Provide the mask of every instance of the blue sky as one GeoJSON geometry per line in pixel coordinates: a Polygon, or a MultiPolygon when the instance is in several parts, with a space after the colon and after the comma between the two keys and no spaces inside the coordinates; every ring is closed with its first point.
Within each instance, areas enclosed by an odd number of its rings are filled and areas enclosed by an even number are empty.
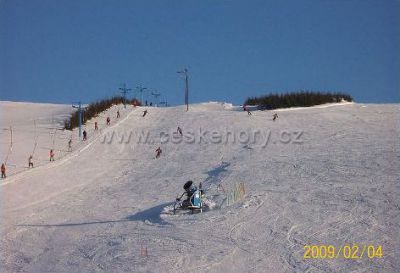
{"type": "Polygon", "coordinates": [[[394,0],[376,1],[329,1],[325,0],[283,1],[170,0],[166,1],[40,0],[0,0],[0,100],[70,103],[76,101],[88,102],[116,94],[122,83],[132,88],[141,85],[151,90],[156,90],[173,105],[184,103],[184,80],[175,72],[185,67],[190,71],[190,102],[196,102],[215,100],[240,104],[249,96],[306,89],[322,91],[341,91],[349,93],[359,102],[399,102],[400,71],[400,1],[394,0]]]}

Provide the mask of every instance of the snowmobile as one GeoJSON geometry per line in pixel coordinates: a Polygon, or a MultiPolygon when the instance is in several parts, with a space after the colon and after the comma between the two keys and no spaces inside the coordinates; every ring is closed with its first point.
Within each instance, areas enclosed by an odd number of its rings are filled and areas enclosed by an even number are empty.
{"type": "Polygon", "coordinates": [[[198,211],[202,212],[204,203],[203,201],[204,193],[202,189],[202,184],[200,183],[198,188],[194,185],[192,181],[189,181],[184,184],[184,187],[183,187],[185,191],[180,197],[176,198],[176,200],[173,206],[173,212],[175,215],[178,210],[189,210],[192,214],[196,211],[198,211]],[[186,194],[186,198],[187,199],[183,200],[182,199],[186,194]]]}

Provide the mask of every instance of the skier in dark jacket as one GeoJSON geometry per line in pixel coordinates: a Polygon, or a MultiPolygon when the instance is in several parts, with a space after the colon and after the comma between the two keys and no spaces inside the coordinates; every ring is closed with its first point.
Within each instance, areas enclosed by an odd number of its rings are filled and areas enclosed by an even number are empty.
{"type": "Polygon", "coordinates": [[[145,110],[144,109],[142,117],[145,117],[148,112],[149,111],[145,110]]]}
{"type": "Polygon", "coordinates": [[[33,168],[34,167],[33,164],[33,157],[31,154],[28,159],[28,164],[29,168],[33,168]]]}
{"type": "Polygon", "coordinates": [[[68,142],[68,151],[72,152],[72,137],[68,142]]]}
{"type": "Polygon", "coordinates": [[[195,204],[192,204],[193,199],[192,201],[191,199],[198,190],[201,196],[203,194],[202,185],[200,182],[199,187],[200,188],[195,187],[197,186],[192,183],[194,182],[190,180],[185,183],[183,189],[184,187],[185,192],[178,198],[177,197],[177,201],[180,201],[186,194],[186,199],[182,201],[182,207],[185,208],[195,204]]]}
{"type": "Polygon", "coordinates": [[[159,146],[156,150],[156,158],[159,158],[162,152],[161,148],[159,146]]]}
{"type": "Polygon", "coordinates": [[[4,163],[2,163],[1,168],[1,178],[6,178],[6,168],[4,163]]]}
{"type": "Polygon", "coordinates": [[[85,129],[83,132],[83,140],[86,141],[87,139],[87,133],[85,129]]]}

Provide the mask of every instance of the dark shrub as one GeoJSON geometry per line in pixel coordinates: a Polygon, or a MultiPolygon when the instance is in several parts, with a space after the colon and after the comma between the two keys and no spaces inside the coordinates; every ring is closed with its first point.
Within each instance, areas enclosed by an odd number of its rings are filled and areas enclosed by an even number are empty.
{"type": "Polygon", "coordinates": [[[300,91],[298,92],[292,92],[284,94],[271,94],[258,97],[250,97],[245,101],[244,105],[258,105],[260,109],[272,110],[273,109],[295,107],[307,107],[327,103],[331,103],[340,102],[343,100],[350,101],[348,102],[354,101],[350,95],[342,93],[326,93],[307,91],[300,91]]]}
{"type": "MultiPolygon", "coordinates": [[[[104,99],[90,104],[84,109],[82,120],[82,124],[84,124],[90,119],[98,116],[98,114],[106,110],[114,105],[121,104],[124,102],[124,98],[121,96],[116,96],[109,99],[104,99]]],[[[71,130],[79,126],[79,114],[77,110],[76,112],[72,113],[70,118],[64,122],[64,129],[71,130]]],[[[137,98],[132,100],[127,100],[125,104],[131,104],[136,103],[137,107],[141,105],[137,98]]]]}

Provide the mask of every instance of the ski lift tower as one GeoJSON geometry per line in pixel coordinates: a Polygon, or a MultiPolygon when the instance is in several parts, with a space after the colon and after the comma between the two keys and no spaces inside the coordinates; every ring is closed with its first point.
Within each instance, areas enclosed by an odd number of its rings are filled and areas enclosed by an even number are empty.
{"type": "Polygon", "coordinates": [[[158,97],[162,94],[156,91],[158,90],[155,90],[155,92],[151,92],[151,94],[154,98],[157,103],[156,106],[158,106],[158,97]]]}
{"type": "Polygon", "coordinates": [[[142,106],[143,104],[143,92],[148,89],[146,87],[138,86],[136,87],[140,94],[140,102],[142,106]]]}
{"type": "Polygon", "coordinates": [[[126,88],[126,84],[124,83],[122,87],[121,87],[118,89],[122,91],[121,92],[123,96],[124,109],[125,107],[126,109],[126,96],[128,92],[132,90],[131,88],[126,88]]]}
{"type": "Polygon", "coordinates": [[[78,110],[78,116],[79,132],[79,137],[81,140],[82,132],[82,121],[83,113],[86,108],[84,107],[82,107],[80,100],[76,105],[72,104],[72,107],[78,109],[77,112],[78,110]]]}
{"type": "Polygon", "coordinates": [[[184,70],[176,72],[179,74],[184,74],[185,80],[185,97],[186,111],[190,110],[189,109],[189,95],[188,78],[188,71],[186,67],[184,70]]]}

